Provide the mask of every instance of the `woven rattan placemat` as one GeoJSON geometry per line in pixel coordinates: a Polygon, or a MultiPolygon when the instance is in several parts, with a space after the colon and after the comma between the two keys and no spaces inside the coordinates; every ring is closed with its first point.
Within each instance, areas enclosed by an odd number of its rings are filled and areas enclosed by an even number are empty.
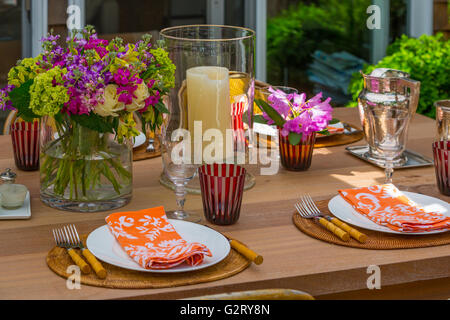
{"type": "MultiPolygon", "coordinates": [[[[316,148],[320,148],[338,146],[350,144],[357,142],[364,138],[364,133],[360,131],[349,134],[337,134],[327,137],[323,137],[317,138],[314,147],[316,148]]],[[[257,133],[257,142],[259,147],[276,148],[275,138],[271,136],[264,136],[257,133]]],[[[350,125],[352,128],[359,130],[356,126],[350,125]]]]}
{"type": "MultiPolygon", "coordinates": [[[[362,244],[352,238],[346,243],[320,225],[312,219],[301,218],[296,212],[293,216],[293,221],[297,228],[309,236],[331,243],[344,246],[366,249],[375,249],[379,250],[394,249],[420,248],[450,244],[450,232],[438,234],[424,235],[398,235],[379,232],[358,228],[359,231],[367,235],[367,239],[366,243],[362,244]]],[[[317,201],[316,203],[321,212],[333,216],[328,209],[328,200],[324,201],[317,201]]]]}
{"type": "Polygon", "coordinates": [[[147,140],[143,145],[133,149],[133,161],[138,161],[142,160],[149,159],[161,156],[161,152],[160,143],[158,139],[155,139],[154,146],[155,147],[155,151],[151,152],[147,152],[147,148],[149,144],[148,139],[147,140]]]}
{"type": "MultiPolygon", "coordinates": [[[[250,261],[245,258],[232,248],[229,255],[223,260],[217,264],[207,268],[191,272],[165,274],[161,273],[139,272],[117,267],[101,261],[108,274],[106,279],[103,280],[98,278],[93,271],[87,275],[81,274],[80,284],[102,287],[122,289],[134,289],[163,288],[172,287],[202,283],[214,281],[230,277],[244,270],[250,265],[250,261]]],[[[47,255],[47,264],[52,271],[65,279],[72,275],[66,272],[69,266],[74,264],[66,250],[55,246],[47,255]]],[[[82,238],[86,239],[86,235],[82,238]]]]}

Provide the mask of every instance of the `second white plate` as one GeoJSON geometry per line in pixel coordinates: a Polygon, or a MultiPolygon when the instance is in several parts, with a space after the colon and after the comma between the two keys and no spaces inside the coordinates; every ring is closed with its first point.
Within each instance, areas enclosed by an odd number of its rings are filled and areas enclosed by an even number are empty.
{"type": "Polygon", "coordinates": [[[109,230],[107,225],[102,226],[93,231],[88,237],[86,243],[89,250],[99,259],[110,264],[127,269],[145,272],[166,273],[172,273],[194,271],[208,267],[218,263],[227,257],[230,251],[230,245],[228,240],[221,234],[212,229],[202,225],[184,221],[168,219],[182,238],[189,242],[198,242],[206,245],[212,254],[212,257],[205,256],[202,264],[195,266],[190,266],[184,263],[169,269],[145,269],[129,257],[109,230]]]}
{"type": "Polygon", "coordinates": [[[139,132],[141,133],[137,136],[133,138],[133,148],[136,148],[142,145],[146,142],[146,136],[143,132],[139,132]]]}
{"type": "MultiPolygon", "coordinates": [[[[331,213],[339,219],[355,226],[370,230],[389,233],[408,235],[423,235],[447,232],[447,230],[441,230],[425,232],[419,232],[409,233],[395,231],[387,227],[379,225],[359,213],[345,200],[339,195],[337,195],[329,201],[328,207],[331,213]]],[[[446,202],[436,198],[416,193],[403,191],[401,192],[428,212],[432,211],[441,213],[450,217],[450,205],[446,202]]]]}

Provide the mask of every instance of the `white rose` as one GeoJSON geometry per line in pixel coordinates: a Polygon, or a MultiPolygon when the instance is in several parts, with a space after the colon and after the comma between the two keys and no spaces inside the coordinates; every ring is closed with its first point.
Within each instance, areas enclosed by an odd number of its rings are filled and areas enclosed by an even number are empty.
{"type": "Polygon", "coordinates": [[[136,98],[134,98],[131,104],[126,106],[127,111],[131,112],[139,110],[145,107],[145,99],[146,99],[150,96],[147,85],[145,85],[144,82],[141,83],[137,85],[137,89],[133,93],[136,98]]]}
{"type": "Polygon", "coordinates": [[[98,104],[95,108],[93,112],[103,117],[110,116],[118,116],[117,112],[123,110],[125,107],[123,103],[118,101],[117,90],[118,86],[113,84],[108,84],[105,89],[103,96],[104,102],[98,104]]]}

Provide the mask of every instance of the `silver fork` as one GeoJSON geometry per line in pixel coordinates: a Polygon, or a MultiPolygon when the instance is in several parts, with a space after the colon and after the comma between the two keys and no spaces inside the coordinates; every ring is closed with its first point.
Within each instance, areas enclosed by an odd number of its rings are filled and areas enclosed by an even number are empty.
{"type": "Polygon", "coordinates": [[[76,227],[73,225],[69,225],[67,228],[70,239],[70,244],[72,248],[79,248],[82,252],[83,255],[87,260],[94,270],[97,276],[101,279],[105,279],[107,275],[106,269],[102,265],[96,258],[83,244],[78,234],[76,227]]]}
{"type": "Polygon", "coordinates": [[[68,232],[66,227],[65,227],[61,229],[53,229],[53,235],[57,246],[60,247],[67,249],[67,251],[73,261],[79,266],[81,271],[86,274],[90,272],[91,268],[90,267],[73,248],[73,247],[70,242],[68,232]]]}
{"type": "Polygon", "coordinates": [[[319,217],[324,218],[346,232],[348,232],[351,237],[362,243],[366,242],[367,236],[343,222],[338,219],[322,213],[316,205],[312,199],[310,195],[307,194],[300,198],[305,208],[311,212],[319,217]]]}
{"type": "Polygon", "coordinates": [[[340,228],[329,221],[320,214],[312,210],[303,197],[302,197],[300,202],[296,203],[295,206],[299,215],[304,218],[309,219],[315,219],[317,222],[337,236],[343,241],[347,242],[350,238],[349,234],[345,231],[340,228]]]}

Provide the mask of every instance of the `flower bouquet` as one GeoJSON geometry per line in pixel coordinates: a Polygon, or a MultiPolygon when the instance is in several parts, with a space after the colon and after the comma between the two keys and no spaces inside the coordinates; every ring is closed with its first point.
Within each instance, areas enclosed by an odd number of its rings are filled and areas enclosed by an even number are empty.
{"type": "Polygon", "coordinates": [[[135,44],[124,44],[120,37],[109,41],[98,38],[93,27],[89,26],[67,38],[65,48],[57,44],[59,36],[50,35],[43,39],[43,53],[36,57],[23,59],[8,73],[8,86],[0,92],[0,106],[4,109],[16,108],[19,116],[26,121],[41,118],[41,144],[40,167],[41,199],[48,205],[62,209],[81,211],[99,211],[118,207],[130,202],[132,183],[132,151],[131,138],[141,134],[136,127],[136,117],[141,120],[143,131],[157,129],[162,123],[164,113],[169,113],[161,99],[174,85],[175,67],[162,47],[151,47],[151,35],[146,35],[135,44]]]}
{"type": "Polygon", "coordinates": [[[268,96],[267,101],[261,100],[255,100],[256,104],[260,107],[263,112],[262,117],[268,125],[276,125],[279,130],[279,144],[280,156],[282,164],[286,169],[295,171],[306,170],[310,167],[316,133],[320,133],[325,135],[329,134],[327,128],[329,123],[332,119],[332,108],[329,103],[331,98],[322,101],[322,92],[307,101],[305,93],[298,94],[296,93],[287,94],[280,90],[269,88],[270,95],[268,96]]]}

